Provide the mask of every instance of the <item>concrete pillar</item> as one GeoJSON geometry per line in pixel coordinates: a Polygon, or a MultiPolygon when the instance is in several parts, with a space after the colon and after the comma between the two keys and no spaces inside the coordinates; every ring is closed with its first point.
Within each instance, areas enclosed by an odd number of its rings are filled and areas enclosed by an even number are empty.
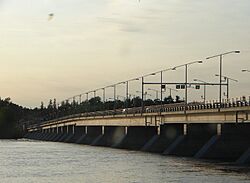
{"type": "Polygon", "coordinates": [[[82,134],[82,138],[81,136],[80,139],[77,140],[76,143],[83,144],[87,144],[89,145],[93,143],[96,139],[98,137],[101,135],[102,135],[102,126],[85,126],[84,129],[85,132],[83,136],[82,134]]]}
{"type": "Polygon", "coordinates": [[[79,144],[83,143],[85,138],[87,134],[86,131],[87,133],[87,127],[85,126],[76,126],[75,129],[76,138],[74,140],[72,139],[71,138],[70,142],[74,142],[78,144],[79,144]]]}
{"type": "Polygon", "coordinates": [[[185,130],[185,124],[184,127],[184,138],[180,138],[179,143],[167,154],[171,154],[179,156],[190,156],[188,157],[195,156],[195,155],[213,136],[217,135],[217,124],[199,123],[194,123],[190,124],[187,124],[186,127],[186,133],[185,130]]]}
{"type": "Polygon", "coordinates": [[[160,126],[158,130],[157,130],[159,134],[158,136],[153,138],[149,144],[145,145],[142,150],[150,152],[163,153],[177,138],[184,135],[184,124],[170,123],[169,124],[165,124],[160,126]]]}
{"type": "Polygon", "coordinates": [[[119,148],[130,149],[136,150],[140,150],[151,138],[157,134],[157,129],[154,127],[146,126],[148,127],[140,126],[131,126],[127,128],[127,133],[123,140],[122,141],[118,146],[115,147],[119,148]]]}
{"type": "Polygon", "coordinates": [[[101,146],[107,146],[109,147],[120,143],[124,137],[125,135],[125,127],[109,126],[103,126],[102,131],[103,129],[101,138],[97,139],[96,140],[96,141],[92,143],[92,145],[101,146]]]}
{"type": "Polygon", "coordinates": [[[72,128],[72,133],[75,134],[75,125],[73,125],[72,128]]]}
{"type": "Polygon", "coordinates": [[[239,124],[231,123],[226,123],[221,125],[221,134],[219,138],[216,143],[213,144],[208,150],[201,158],[213,159],[217,160],[230,161],[235,161],[241,157],[248,149],[250,146],[250,124],[248,123],[237,123],[239,124]]]}

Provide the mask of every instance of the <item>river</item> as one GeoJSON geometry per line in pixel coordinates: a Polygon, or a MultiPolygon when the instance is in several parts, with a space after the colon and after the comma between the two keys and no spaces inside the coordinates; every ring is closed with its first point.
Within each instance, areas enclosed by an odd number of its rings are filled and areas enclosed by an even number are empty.
{"type": "Polygon", "coordinates": [[[232,166],[219,163],[204,162],[191,159],[159,155],[155,154],[124,150],[73,144],[36,141],[22,139],[18,140],[0,140],[0,183],[79,183],[132,183],[156,183],[179,182],[208,182],[215,183],[224,182],[228,183],[231,182],[235,183],[240,182],[250,182],[250,173],[249,168],[232,166]]]}

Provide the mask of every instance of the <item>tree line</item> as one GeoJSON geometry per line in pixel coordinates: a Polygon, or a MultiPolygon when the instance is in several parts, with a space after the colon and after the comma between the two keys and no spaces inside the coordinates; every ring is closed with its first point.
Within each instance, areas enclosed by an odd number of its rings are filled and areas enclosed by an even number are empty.
{"type": "MultiPolygon", "coordinates": [[[[19,105],[12,103],[10,98],[0,99],[0,138],[15,138],[20,137],[23,129],[27,125],[39,123],[56,118],[74,114],[92,112],[98,111],[102,111],[127,108],[140,107],[142,100],[140,97],[135,97],[131,99],[130,98],[123,101],[119,100],[111,101],[104,101],[98,96],[85,101],[79,102],[74,100],[70,102],[68,101],[61,102],[59,105],[55,99],[51,99],[47,105],[41,102],[41,106],[32,109],[23,107],[19,105]]],[[[178,95],[174,100],[171,96],[164,98],[162,104],[178,103],[182,101],[178,95]]],[[[161,101],[159,99],[151,100],[153,99],[148,99],[144,101],[144,106],[160,105],[161,101]]]]}
{"type": "MultiPolygon", "coordinates": [[[[118,100],[112,101],[102,101],[102,99],[98,96],[92,98],[88,100],[82,101],[80,104],[78,101],[74,100],[71,102],[67,101],[63,101],[60,105],[57,105],[56,99],[52,100],[51,98],[47,107],[45,107],[43,102],[42,101],[40,109],[41,111],[42,121],[50,120],[56,118],[74,114],[91,112],[102,111],[118,109],[132,108],[135,107],[141,107],[142,99],[139,97],[135,97],[131,99],[130,98],[123,101],[116,99],[118,100]]],[[[179,103],[184,101],[180,100],[180,97],[178,96],[174,99],[170,96],[164,98],[164,99],[161,104],[164,104],[179,103]]],[[[144,101],[144,106],[160,105],[161,101],[159,99],[151,100],[153,99],[148,99],[144,101]]]]}

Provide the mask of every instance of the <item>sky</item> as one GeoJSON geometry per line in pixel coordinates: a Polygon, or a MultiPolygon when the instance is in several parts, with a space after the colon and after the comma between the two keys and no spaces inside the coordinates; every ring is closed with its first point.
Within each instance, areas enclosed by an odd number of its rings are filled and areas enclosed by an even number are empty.
{"type": "MultiPolygon", "coordinates": [[[[210,82],[218,82],[219,78],[215,76],[219,71],[219,65],[218,58],[206,60],[206,57],[233,50],[240,50],[242,54],[231,54],[223,57],[223,75],[239,80],[230,84],[230,98],[245,96],[250,96],[250,73],[243,73],[240,69],[250,69],[250,0],[244,0],[154,0],[38,0],[0,0],[0,61],[1,65],[0,80],[0,98],[10,97],[14,102],[27,107],[39,107],[42,100],[46,105],[50,99],[56,98],[58,102],[73,96],[116,83],[164,69],[170,68],[196,60],[204,60],[203,64],[190,65],[188,72],[188,79],[191,83],[195,78],[210,82]],[[50,13],[54,14],[52,19],[47,18],[50,13]]],[[[182,67],[174,71],[164,72],[163,82],[184,82],[184,71],[182,67]]],[[[197,90],[189,88],[189,101],[200,101],[203,89],[197,90]]],[[[218,100],[218,87],[209,86],[207,90],[207,100],[218,100]]],[[[134,94],[141,89],[139,81],[132,81],[130,85],[130,93],[134,94]]],[[[146,81],[155,82],[159,81],[159,75],[146,77],[146,81]]],[[[118,95],[125,95],[125,86],[119,85],[117,89],[118,95]]],[[[112,88],[107,88],[107,98],[112,96],[112,88]]],[[[173,94],[183,97],[183,91],[179,91],[173,94]]],[[[159,89],[159,86],[147,86],[145,88],[159,89]]],[[[152,94],[151,98],[156,97],[153,91],[147,91],[152,94]]],[[[96,93],[101,96],[101,90],[96,93]]],[[[172,84],[168,87],[176,88],[172,84]]]]}

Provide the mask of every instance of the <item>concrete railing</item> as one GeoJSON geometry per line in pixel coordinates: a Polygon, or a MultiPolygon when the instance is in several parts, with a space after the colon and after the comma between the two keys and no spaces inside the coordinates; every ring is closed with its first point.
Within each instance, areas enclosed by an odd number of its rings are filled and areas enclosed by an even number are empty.
{"type": "Polygon", "coordinates": [[[183,103],[168,104],[160,105],[149,106],[145,106],[143,112],[141,107],[139,107],[123,109],[110,110],[102,111],[91,112],[81,113],[69,115],[62,117],[56,118],[48,121],[38,122],[33,122],[36,124],[32,125],[29,125],[30,128],[34,127],[39,126],[43,124],[52,123],[58,121],[66,120],[71,119],[89,117],[96,117],[100,116],[105,117],[109,116],[128,115],[135,115],[133,116],[140,115],[149,113],[157,113],[157,114],[169,112],[174,112],[195,111],[199,110],[216,109],[223,109],[230,108],[243,107],[250,106],[250,96],[248,102],[245,98],[238,100],[238,99],[230,101],[223,101],[221,104],[215,101],[207,103],[188,103],[190,104],[186,105],[183,103]]]}

